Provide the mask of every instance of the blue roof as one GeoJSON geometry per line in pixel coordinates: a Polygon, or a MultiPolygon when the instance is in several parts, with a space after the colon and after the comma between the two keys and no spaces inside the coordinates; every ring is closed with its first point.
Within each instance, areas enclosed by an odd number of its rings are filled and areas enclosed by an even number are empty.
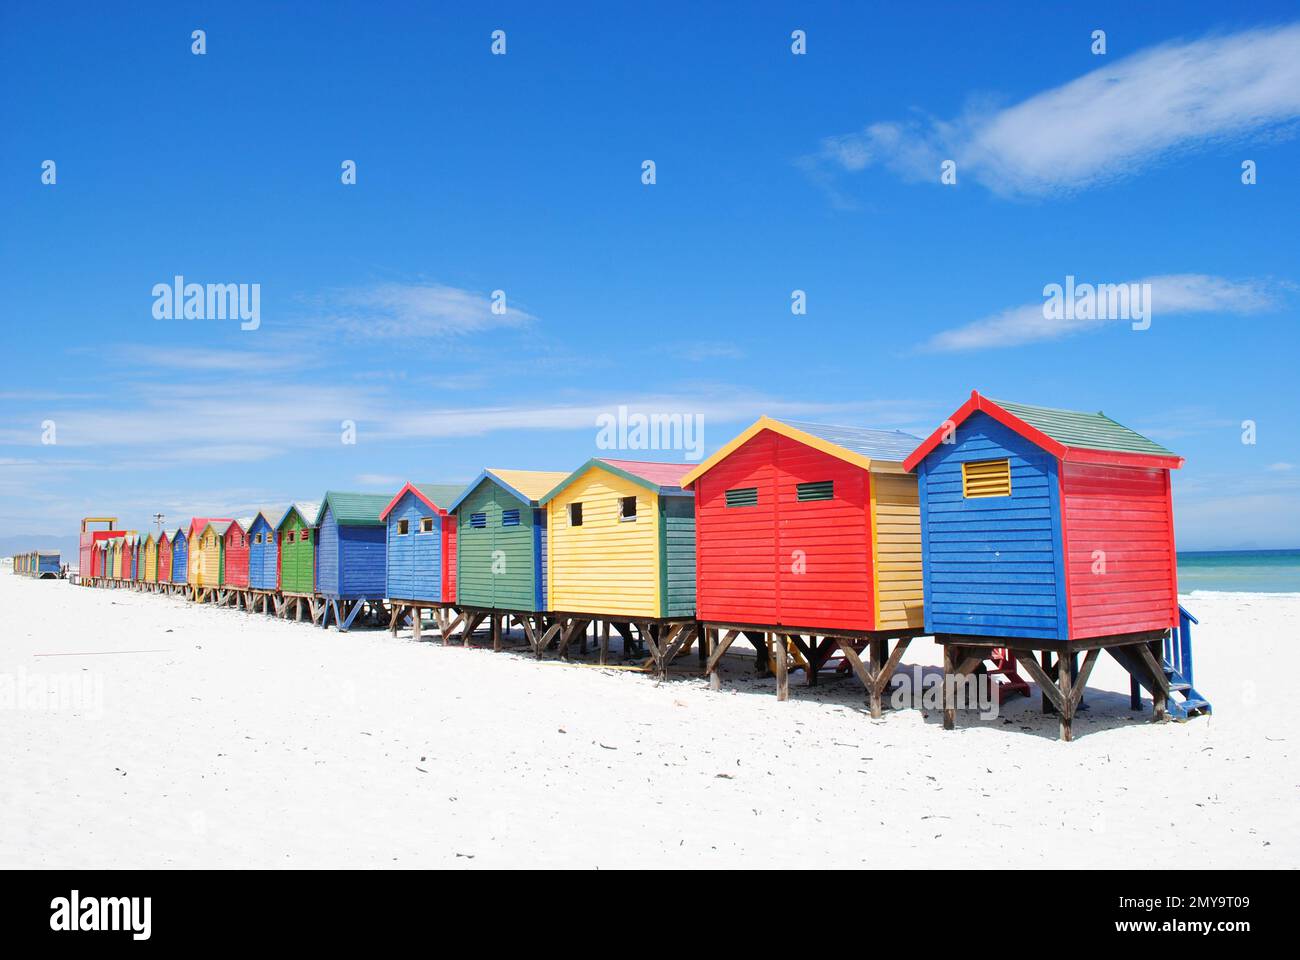
{"type": "Polygon", "coordinates": [[[903,462],[922,442],[922,438],[901,431],[845,426],[829,425],[782,419],[778,422],[872,459],[903,462]]]}

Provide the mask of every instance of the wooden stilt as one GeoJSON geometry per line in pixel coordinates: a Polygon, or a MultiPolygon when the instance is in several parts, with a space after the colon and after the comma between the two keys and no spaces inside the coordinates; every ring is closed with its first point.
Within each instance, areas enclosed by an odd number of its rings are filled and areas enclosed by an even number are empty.
{"type": "Polygon", "coordinates": [[[955,681],[954,664],[955,652],[951,644],[943,644],[943,666],[944,672],[942,693],[943,729],[948,730],[955,730],[955,706],[954,687],[955,681]]]}
{"type": "Polygon", "coordinates": [[[780,634],[767,634],[770,651],[774,647],[774,652],[771,658],[775,669],[777,685],[777,700],[783,702],[789,699],[789,686],[787,652],[784,637],[780,634]]]}
{"type": "Polygon", "coordinates": [[[1058,655],[1057,662],[1058,683],[1061,695],[1062,705],[1060,712],[1060,720],[1059,733],[1061,741],[1069,742],[1073,740],[1072,725],[1075,700],[1072,696],[1072,685],[1073,681],[1072,658],[1065,655],[1058,655]]]}

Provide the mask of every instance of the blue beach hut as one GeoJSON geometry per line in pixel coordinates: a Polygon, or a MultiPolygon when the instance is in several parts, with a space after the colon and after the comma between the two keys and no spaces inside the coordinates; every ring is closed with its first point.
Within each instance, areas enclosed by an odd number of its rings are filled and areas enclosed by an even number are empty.
{"type": "Polygon", "coordinates": [[[381,516],[390,499],[384,495],[328,491],[320,506],[314,525],[316,529],[316,588],[327,604],[320,626],[328,626],[331,612],[339,629],[346,631],[364,607],[373,609],[384,598],[386,591],[386,528],[381,516]]]}

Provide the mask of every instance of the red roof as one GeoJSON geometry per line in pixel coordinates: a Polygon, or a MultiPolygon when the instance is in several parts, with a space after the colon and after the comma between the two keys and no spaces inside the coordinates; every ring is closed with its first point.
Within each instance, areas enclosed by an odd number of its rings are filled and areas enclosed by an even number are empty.
{"type": "Polygon", "coordinates": [[[189,534],[192,536],[196,530],[200,533],[207,524],[224,522],[229,523],[234,522],[232,518],[193,518],[189,528],[189,534]]]}
{"type": "MultiPolygon", "coordinates": [[[[970,399],[913,451],[903,463],[905,471],[914,471],[920,462],[940,445],[948,433],[975,413],[984,413],[1045,451],[1063,461],[1177,469],[1183,465],[1183,458],[1107,418],[1102,414],[1088,414],[997,402],[972,391],[970,399]],[[1124,445],[1089,440],[1088,430],[1077,427],[1067,433],[1065,428],[1082,419],[1101,423],[1112,438],[1118,436],[1124,445]],[[1064,421],[1064,426],[1057,426],[1058,436],[1054,436],[1042,427],[1064,421]],[[1028,420],[1040,421],[1038,427],[1028,420]]],[[[1103,432],[1093,427],[1092,434],[1103,432]]]]}
{"type": "Polygon", "coordinates": [[[694,468],[694,464],[669,463],[646,461],[619,460],[604,458],[599,458],[601,462],[641,478],[650,483],[663,487],[680,487],[682,479],[694,468]]]}

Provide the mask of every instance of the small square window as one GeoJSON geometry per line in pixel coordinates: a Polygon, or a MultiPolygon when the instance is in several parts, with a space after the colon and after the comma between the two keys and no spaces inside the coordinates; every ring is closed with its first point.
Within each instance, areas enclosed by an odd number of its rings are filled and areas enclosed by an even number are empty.
{"type": "Polygon", "coordinates": [[[287,540],[290,544],[295,542],[295,532],[291,530],[287,534],[287,540]]]}
{"type": "Polygon", "coordinates": [[[409,519],[399,519],[397,525],[397,534],[400,536],[406,536],[409,532],[409,519]]]}
{"type": "Polygon", "coordinates": [[[433,531],[433,517],[422,517],[420,521],[420,533],[429,533],[433,531]]]}
{"type": "Polygon", "coordinates": [[[635,521],[637,518],[637,496],[626,496],[619,499],[619,517],[620,521],[635,521]]]}
{"type": "Polygon", "coordinates": [[[568,510],[569,524],[574,527],[583,525],[583,506],[581,502],[573,502],[568,505],[568,510]]]}
{"type": "Polygon", "coordinates": [[[519,509],[511,509],[502,511],[502,526],[518,526],[520,523],[520,513],[519,509]]]}
{"type": "Polygon", "coordinates": [[[486,513],[474,513],[470,515],[470,527],[477,529],[482,529],[486,528],[486,513]]]}

